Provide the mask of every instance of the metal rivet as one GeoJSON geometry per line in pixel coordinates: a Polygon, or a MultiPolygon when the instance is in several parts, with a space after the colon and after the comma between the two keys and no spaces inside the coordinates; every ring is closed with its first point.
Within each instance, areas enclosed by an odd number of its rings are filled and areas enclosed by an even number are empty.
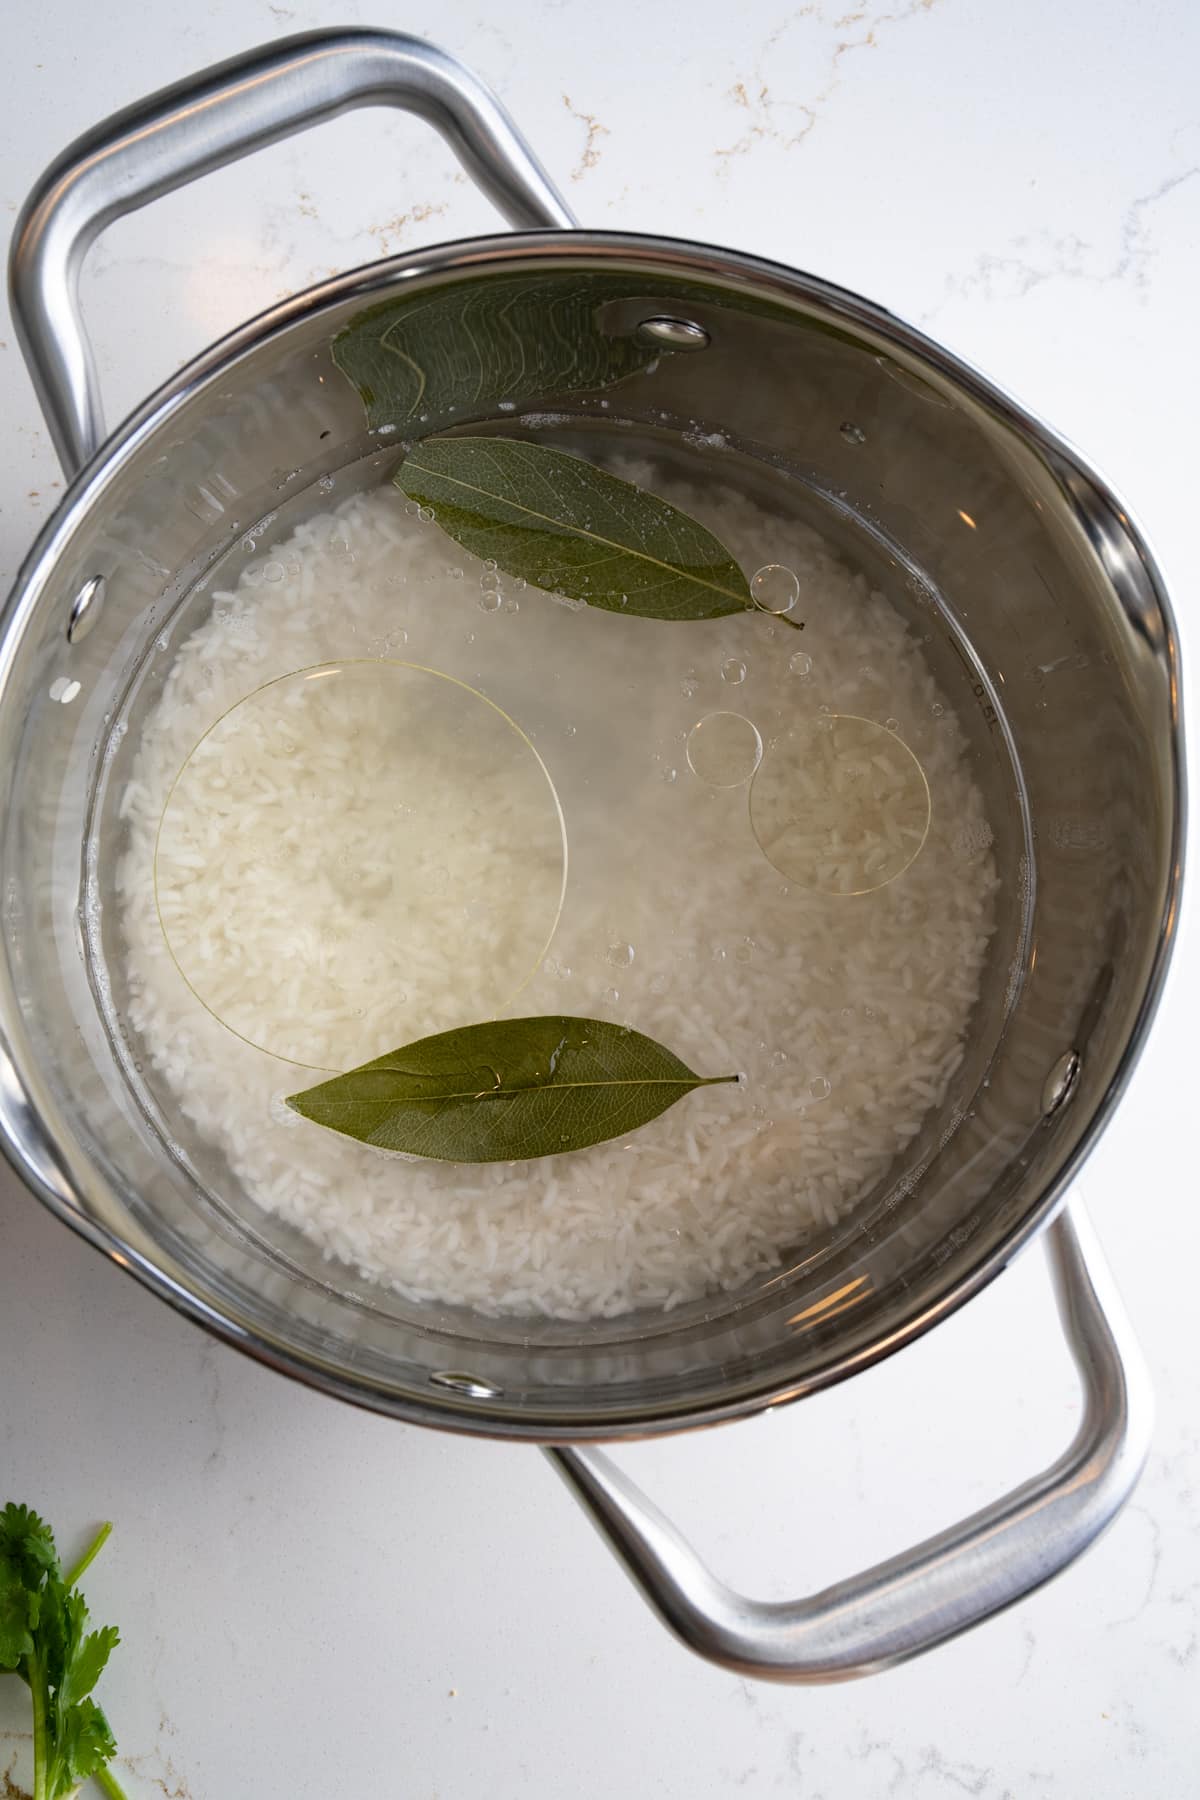
{"type": "Polygon", "coordinates": [[[431,1383],[477,1399],[488,1399],[500,1397],[502,1389],[465,1372],[449,1370],[432,1372],[428,1378],[431,1383]]]}
{"type": "Polygon", "coordinates": [[[67,630],[67,639],[70,644],[76,644],[85,639],[96,623],[103,608],[106,592],[106,579],[98,574],[85,581],[75,597],[70,613],[67,630]]]}
{"type": "Polygon", "coordinates": [[[693,351],[705,349],[710,344],[710,334],[701,326],[693,322],[665,316],[650,318],[642,321],[637,328],[637,335],[644,341],[661,348],[680,351],[693,351]]]}
{"type": "Polygon", "coordinates": [[[1064,1053],[1053,1065],[1044,1082],[1041,1099],[1043,1116],[1048,1118],[1071,1098],[1078,1083],[1081,1071],[1081,1059],[1076,1051],[1071,1050],[1064,1053]]]}

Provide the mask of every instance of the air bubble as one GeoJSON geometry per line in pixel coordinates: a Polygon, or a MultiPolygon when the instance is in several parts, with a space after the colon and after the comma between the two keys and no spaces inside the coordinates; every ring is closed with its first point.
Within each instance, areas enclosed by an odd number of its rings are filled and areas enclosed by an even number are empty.
{"type": "Polygon", "coordinates": [[[735,960],[742,964],[747,964],[752,960],[757,947],[753,939],[746,937],[737,945],[734,952],[735,960]]]}
{"type": "Polygon", "coordinates": [[[490,589],[479,592],[478,607],[486,613],[495,613],[501,608],[502,598],[498,591],[490,589]]]}
{"type": "Polygon", "coordinates": [[[866,434],[857,424],[851,421],[842,423],[839,429],[841,437],[849,444],[857,447],[866,442],[866,434]]]}
{"type": "Polygon", "coordinates": [[[609,963],[617,967],[629,967],[634,960],[635,954],[634,946],[626,942],[615,942],[608,947],[606,954],[609,963]]]}
{"type": "Polygon", "coordinates": [[[335,478],[331,475],[327,474],[320,477],[317,484],[320,491],[324,493],[328,493],[332,491],[335,485],[335,478]]]}
{"type": "Polygon", "coordinates": [[[818,1102],[828,1098],[832,1091],[830,1082],[824,1076],[817,1076],[809,1084],[809,1091],[812,1098],[818,1102]]]}
{"type": "Polygon", "coordinates": [[[941,719],[945,714],[945,708],[943,704],[939,702],[934,702],[931,707],[931,713],[933,717],[941,719]]]}
{"type": "Polygon", "coordinates": [[[810,678],[812,669],[812,657],[804,651],[798,650],[790,656],[788,665],[790,673],[802,681],[810,678]]]}
{"type": "Polygon", "coordinates": [[[419,520],[425,523],[433,522],[435,518],[435,513],[433,508],[423,505],[418,507],[417,516],[419,520]]]}
{"type": "Polygon", "coordinates": [[[783,615],[791,610],[799,597],[800,587],[798,578],[793,570],[785,565],[768,564],[759,568],[752,577],[750,584],[751,594],[756,608],[773,615],[783,615]]]}
{"type": "Polygon", "coordinates": [[[722,662],[720,671],[722,679],[730,685],[739,685],[745,681],[747,673],[747,666],[744,661],[731,656],[722,662]]]}

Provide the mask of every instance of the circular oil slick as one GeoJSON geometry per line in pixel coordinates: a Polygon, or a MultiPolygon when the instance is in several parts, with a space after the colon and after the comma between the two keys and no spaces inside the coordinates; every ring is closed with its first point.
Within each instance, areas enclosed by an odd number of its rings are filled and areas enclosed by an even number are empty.
{"type": "Polygon", "coordinates": [[[796,724],[772,746],[755,775],[750,794],[751,821],[758,844],[772,865],[789,880],[826,895],[848,896],[876,891],[903,874],[923,848],[929,829],[931,809],[928,784],[919,760],[896,733],[870,720],[851,715],[829,714],[796,724]]]}
{"type": "Polygon", "coordinates": [[[519,726],[480,692],[438,671],[401,661],[371,659],[305,668],[261,686],[220,717],[194,747],[171,787],[159,826],[154,865],[156,904],[168,948],[182,976],[205,1007],[237,1036],[289,1062],[322,1069],[348,1068],[422,1035],[491,1016],[509,1006],[544,957],[562,908],[567,858],[564,823],[556,792],[541,758],[519,726]]]}
{"type": "Polygon", "coordinates": [[[708,715],[693,726],[686,740],[687,761],[693,773],[710,787],[723,788],[741,786],[753,776],[762,758],[762,740],[757,727],[743,715],[728,711],[720,711],[708,715]]]}

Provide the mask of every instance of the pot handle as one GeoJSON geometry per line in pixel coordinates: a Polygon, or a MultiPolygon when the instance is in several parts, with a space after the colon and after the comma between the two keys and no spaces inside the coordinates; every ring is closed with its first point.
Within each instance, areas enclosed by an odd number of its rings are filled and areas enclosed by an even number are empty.
{"type": "Polygon", "coordinates": [[[546,1452],[659,1617],[690,1648],[719,1665],[755,1677],[812,1684],[871,1674],[936,1646],[1028,1594],[1070,1564],[1113,1519],[1135,1486],[1148,1452],[1154,1405],[1146,1368],[1093,1232],[1077,1202],[1049,1227],[1046,1237],[1063,1329],[1079,1375],[1084,1399],[1083,1417],[1071,1446],[1047,1469],[986,1508],[903,1553],[800,1601],[769,1603],[747,1599],[716,1580],[670,1522],[610,1460],[597,1451],[550,1447],[546,1452]]]}
{"type": "Polygon", "coordinates": [[[10,255],[10,293],[18,338],[61,462],[69,477],[86,462],[106,436],[97,376],[78,304],[78,277],[85,257],[96,236],[118,217],[261,147],[358,106],[387,103],[417,114],[439,131],[477,185],[515,228],[568,228],[575,222],[564,201],[495,97],[453,58],[422,40],[386,30],[350,29],[299,34],[226,61],[118,112],[73,143],[44,173],[21,211],[10,255]]]}

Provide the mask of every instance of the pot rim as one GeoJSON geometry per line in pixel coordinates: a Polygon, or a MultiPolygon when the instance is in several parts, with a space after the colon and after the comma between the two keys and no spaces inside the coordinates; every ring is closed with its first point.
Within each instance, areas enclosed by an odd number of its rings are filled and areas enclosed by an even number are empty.
{"type": "Polygon", "coordinates": [[[387,1392],[232,1320],[80,1207],[78,1173],[88,1168],[56,1103],[38,1080],[5,957],[0,959],[0,1092],[0,1150],[25,1184],[55,1216],[180,1313],[247,1355],[315,1390],[405,1422],[497,1439],[568,1443],[663,1435],[749,1416],[833,1385],[914,1341],[981,1291],[1055,1214],[1125,1091],[1158,1008],[1177,930],[1185,839],[1186,783],[1177,627],[1160,572],[1131,511],[1093,466],[1065,439],[962,359],[881,306],[845,288],[771,260],[684,239],[618,232],[557,231],[498,234],[450,242],[349,270],[264,310],[200,353],[160,386],[113,431],[72,481],[24,560],[0,614],[0,705],[11,678],[13,644],[20,639],[48,575],[81,516],[102,502],[111,479],[196,391],[227,376],[237,362],[299,323],[349,299],[379,300],[411,280],[493,270],[535,258],[557,264],[578,256],[656,264],[656,270],[768,292],[777,300],[806,302],[909,353],[1089,482],[1126,531],[1141,560],[1163,620],[1165,655],[1171,675],[1171,867],[1155,953],[1136,1018],[1112,1079],[1062,1167],[1003,1239],[931,1301],[920,1301],[871,1343],[837,1355],[802,1380],[744,1386],[728,1399],[691,1409],[681,1404],[583,1424],[571,1417],[526,1419],[512,1404],[430,1389],[427,1396],[387,1392]]]}

